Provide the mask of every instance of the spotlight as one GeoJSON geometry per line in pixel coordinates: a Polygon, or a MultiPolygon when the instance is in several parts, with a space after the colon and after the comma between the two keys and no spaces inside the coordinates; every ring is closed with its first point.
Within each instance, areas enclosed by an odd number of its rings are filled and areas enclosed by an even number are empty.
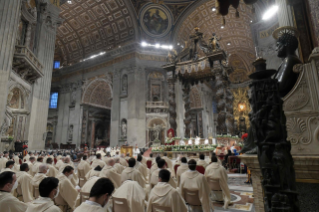
{"type": "Polygon", "coordinates": [[[229,46],[232,44],[229,42],[226,44],[229,46]]]}
{"type": "Polygon", "coordinates": [[[142,42],[141,45],[142,47],[146,47],[147,45],[147,43],[146,42],[142,42]]]}
{"type": "Polygon", "coordinates": [[[222,24],[221,29],[224,29],[224,26],[222,24]]]}
{"type": "Polygon", "coordinates": [[[252,23],[254,21],[251,20],[250,22],[252,23]]]}
{"type": "Polygon", "coordinates": [[[72,1],[70,0],[67,1],[68,4],[72,4],[72,1]]]}
{"type": "Polygon", "coordinates": [[[160,48],[160,44],[155,44],[156,49],[157,48],[160,48]]]}
{"type": "Polygon", "coordinates": [[[264,14],[262,19],[265,20],[267,20],[274,16],[277,12],[279,8],[277,5],[274,5],[270,7],[264,14]]]}
{"type": "Polygon", "coordinates": [[[173,46],[171,45],[167,47],[171,50],[173,49],[173,46]]]}
{"type": "Polygon", "coordinates": [[[214,8],[213,6],[212,11],[215,12],[216,10],[215,6],[214,8]]]}

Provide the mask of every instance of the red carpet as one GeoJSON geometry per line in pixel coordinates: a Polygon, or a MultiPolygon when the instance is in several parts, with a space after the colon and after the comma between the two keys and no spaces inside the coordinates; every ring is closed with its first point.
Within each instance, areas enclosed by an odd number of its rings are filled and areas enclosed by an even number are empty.
{"type": "Polygon", "coordinates": [[[152,151],[152,147],[151,147],[146,151],[144,152],[143,156],[148,157],[149,157],[149,156],[152,151]]]}

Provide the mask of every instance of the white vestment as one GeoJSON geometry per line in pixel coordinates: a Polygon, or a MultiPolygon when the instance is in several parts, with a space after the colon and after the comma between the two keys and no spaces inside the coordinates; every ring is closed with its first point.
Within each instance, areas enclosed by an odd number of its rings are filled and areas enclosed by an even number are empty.
{"type": "MultiPolygon", "coordinates": [[[[150,181],[150,183],[153,187],[154,186],[158,183],[159,173],[161,169],[156,169],[158,170],[155,170],[152,174],[150,181]]],[[[176,183],[172,177],[172,174],[171,177],[168,183],[169,184],[174,188],[178,187],[177,186],[176,183]]]]}
{"type": "Polygon", "coordinates": [[[64,163],[62,160],[58,160],[56,164],[55,165],[57,169],[60,169],[61,165],[65,164],[64,163]]]}
{"type": "Polygon", "coordinates": [[[197,166],[203,166],[206,170],[206,168],[208,165],[208,163],[204,160],[199,159],[197,162],[197,166]]]}
{"type": "Polygon", "coordinates": [[[74,186],[68,178],[64,174],[60,173],[57,177],[59,181],[59,194],[68,204],[73,210],[80,204],[80,200],[78,191],[76,190],[74,186]]]}
{"type": "Polygon", "coordinates": [[[31,161],[26,161],[28,162],[24,162],[28,164],[29,169],[28,173],[32,176],[33,176],[32,173],[33,162],[32,164],[31,161]]]}
{"type": "Polygon", "coordinates": [[[86,175],[85,177],[86,179],[87,180],[94,176],[99,176],[101,172],[102,171],[97,171],[93,169],[91,169],[86,175]]]}
{"type": "Polygon", "coordinates": [[[0,211],[7,212],[25,212],[27,209],[27,204],[21,201],[20,201],[9,192],[6,192],[0,191],[0,211]]]}
{"type": "Polygon", "coordinates": [[[31,181],[31,184],[35,187],[39,187],[39,185],[43,179],[47,177],[47,175],[43,173],[39,173],[35,174],[35,175],[31,181]]]}
{"type": "Polygon", "coordinates": [[[180,182],[180,178],[183,173],[189,170],[188,165],[187,163],[181,163],[181,164],[177,169],[176,175],[177,179],[177,185],[179,188],[180,182]]]}
{"type": "Polygon", "coordinates": [[[74,212],[107,212],[107,210],[104,206],[104,209],[102,206],[98,205],[87,204],[86,202],[83,202],[80,206],[75,209],[74,212]]]}
{"type": "Polygon", "coordinates": [[[17,176],[18,187],[20,186],[21,188],[23,200],[26,204],[27,203],[34,200],[34,194],[33,196],[34,190],[34,188],[31,182],[32,180],[32,176],[26,172],[22,171],[18,173],[20,174],[15,175],[17,176]]]}
{"type": "Polygon", "coordinates": [[[228,176],[226,171],[224,167],[215,162],[213,163],[212,163],[206,168],[205,175],[206,178],[210,177],[216,180],[219,180],[219,184],[222,190],[224,201],[224,208],[227,208],[231,200],[231,197],[227,181],[228,181],[228,176]]]}
{"type": "Polygon", "coordinates": [[[126,199],[131,212],[144,212],[144,201],[146,196],[144,190],[137,182],[128,180],[124,182],[123,182],[122,186],[119,187],[113,195],[113,197],[117,198],[121,198],[126,199]]]}
{"type": "Polygon", "coordinates": [[[202,206],[203,212],[210,212],[212,208],[213,210],[213,205],[212,205],[209,197],[210,195],[210,190],[207,183],[205,176],[200,173],[196,171],[185,171],[181,176],[180,189],[182,197],[184,193],[184,187],[185,189],[194,190],[198,190],[199,192],[199,198],[202,204],[202,206]]]}
{"type": "Polygon", "coordinates": [[[104,166],[106,165],[104,161],[100,159],[95,159],[97,160],[94,160],[91,166],[92,169],[93,167],[93,169],[97,167],[98,166],[99,166],[103,169],[104,166]]]}
{"type": "Polygon", "coordinates": [[[54,167],[56,166],[49,164],[45,164],[48,166],[49,170],[50,171],[45,174],[49,177],[55,177],[56,179],[56,177],[59,173],[59,171],[54,167]]]}
{"type": "Polygon", "coordinates": [[[1,169],[0,173],[8,171],[10,172],[14,172],[15,174],[15,170],[13,169],[8,168],[5,168],[1,169]]]}
{"type": "Polygon", "coordinates": [[[128,163],[127,162],[124,158],[120,158],[120,164],[126,167],[128,167],[128,163]]]}
{"type": "Polygon", "coordinates": [[[100,177],[94,176],[92,178],[88,179],[89,180],[85,183],[81,189],[81,191],[86,193],[90,193],[91,190],[93,186],[100,177]]]}
{"type": "Polygon", "coordinates": [[[144,179],[147,179],[148,175],[148,170],[146,166],[140,162],[137,161],[134,167],[136,169],[143,175],[144,179]]]}
{"type": "Polygon", "coordinates": [[[124,170],[123,171],[121,175],[121,181],[122,183],[127,180],[130,180],[137,181],[142,188],[145,188],[145,183],[146,183],[144,178],[141,173],[137,170],[133,168],[129,167],[128,167],[124,170]]]}
{"type": "Polygon", "coordinates": [[[23,163],[29,161],[30,156],[31,157],[28,153],[23,159],[23,163]]]}
{"type": "Polygon", "coordinates": [[[81,160],[81,161],[77,167],[78,170],[84,170],[84,175],[86,175],[91,169],[90,165],[87,161],[83,160],[81,160]]]}
{"type": "Polygon", "coordinates": [[[37,161],[37,162],[34,163],[32,169],[32,174],[30,175],[35,176],[35,174],[39,172],[39,167],[42,163],[37,161]]]}
{"type": "Polygon", "coordinates": [[[115,163],[114,166],[114,168],[118,174],[121,174],[126,167],[122,165],[119,163],[115,163]]]}
{"type": "Polygon", "coordinates": [[[1,170],[6,167],[6,162],[9,160],[5,157],[3,157],[0,161],[0,170],[1,170]]]}
{"type": "Polygon", "coordinates": [[[114,186],[116,189],[120,187],[121,185],[121,175],[117,173],[115,169],[112,166],[106,165],[100,173],[99,177],[104,177],[109,179],[113,182],[114,186]]]}
{"type": "Polygon", "coordinates": [[[46,198],[40,197],[34,201],[30,204],[29,205],[26,212],[62,212],[60,208],[54,205],[54,202],[50,199],[52,198],[46,198]]]}
{"type": "Polygon", "coordinates": [[[155,204],[162,206],[169,207],[171,208],[172,212],[186,212],[188,211],[185,203],[182,197],[179,192],[170,185],[168,183],[164,183],[160,182],[152,189],[150,194],[149,197],[147,209],[147,212],[152,212],[152,205],[155,204]]]}

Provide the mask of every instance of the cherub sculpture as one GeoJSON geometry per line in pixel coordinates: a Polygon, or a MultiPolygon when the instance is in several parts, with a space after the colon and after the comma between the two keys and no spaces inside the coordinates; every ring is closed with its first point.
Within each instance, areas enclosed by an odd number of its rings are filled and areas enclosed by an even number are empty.
{"type": "Polygon", "coordinates": [[[213,37],[209,39],[210,43],[209,41],[211,47],[213,51],[219,50],[220,48],[219,40],[220,42],[221,38],[222,37],[218,38],[216,34],[217,33],[213,33],[212,36],[213,37]]]}

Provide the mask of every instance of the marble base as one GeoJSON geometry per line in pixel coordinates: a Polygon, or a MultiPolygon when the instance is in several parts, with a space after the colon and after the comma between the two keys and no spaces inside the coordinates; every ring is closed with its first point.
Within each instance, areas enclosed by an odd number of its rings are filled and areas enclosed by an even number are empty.
{"type": "MultiPolygon", "coordinates": [[[[312,204],[306,204],[309,202],[309,198],[314,200],[319,199],[318,195],[319,183],[319,156],[293,156],[295,172],[296,174],[297,190],[299,193],[298,197],[300,206],[303,207],[307,206],[307,210],[303,210],[301,207],[301,211],[315,211],[318,209],[318,205],[312,204]],[[312,188],[318,188],[315,193],[312,188]],[[309,195],[303,195],[307,193],[309,195]]],[[[255,212],[265,212],[264,208],[263,193],[262,184],[261,186],[262,175],[260,169],[258,160],[256,155],[243,155],[239,156],[241,160],[251,171],[252,180],[253,184],[254,198],[255,212]]]]}

